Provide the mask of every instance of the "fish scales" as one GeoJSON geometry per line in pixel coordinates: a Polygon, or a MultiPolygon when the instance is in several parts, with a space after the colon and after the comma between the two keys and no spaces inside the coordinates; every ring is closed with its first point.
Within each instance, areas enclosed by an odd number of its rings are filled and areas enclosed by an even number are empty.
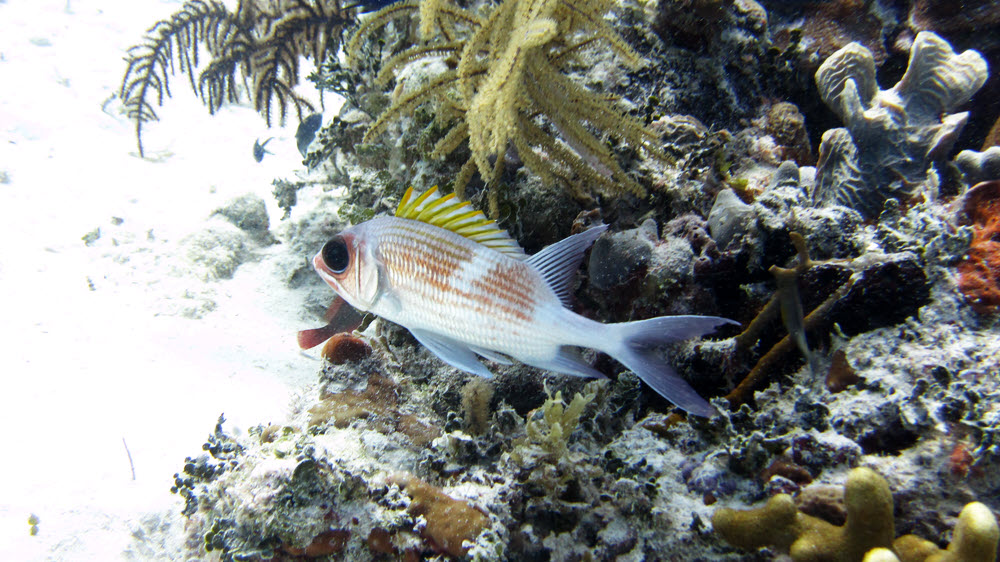
{"type": "Polygon", "coordinates": [[[527,351],[542,347],[532,342],[535,309],[541,304],[547,302],[556,307],[560,306],[554,294],[527,265],[446,230],[408,219],[386,218],[373,225],[372,234],[379,239],[379,255],[385,267],[389,288],[399,301],[401,310],[398,315],[388,311],[387,317],[405,325],[434,330],[465,341],[488,347],[502,346],[506,352],[527,351]]]}

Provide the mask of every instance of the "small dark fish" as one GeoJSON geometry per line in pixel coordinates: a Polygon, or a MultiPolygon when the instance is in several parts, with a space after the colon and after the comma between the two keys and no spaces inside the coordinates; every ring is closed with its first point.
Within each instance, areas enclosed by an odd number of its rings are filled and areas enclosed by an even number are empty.
{"type": "Polygon", "coordinates": [[[399,0],[360,0],[344,7],[345,10],[356,8],[361,8],[360,13],[366,13],[375,11],[397,2],[399,0]]]}
{"type": "Polygon", "coordinates": [[[302,156],[306,157],[308,152],[308,148],[322,124],[322,114],[317,113],[307,116],[298,127],[295,135],[296,139],[297,147],[302,156]]]}
{"type": "Polygon", "coordinates": [[[261,162],[265,154],[274,154],[266,149],[266,145],[274,138],[270,137],[261,144],[259,137],[255,142],[253,149],[253,156],[257,163],[261,162]]]}

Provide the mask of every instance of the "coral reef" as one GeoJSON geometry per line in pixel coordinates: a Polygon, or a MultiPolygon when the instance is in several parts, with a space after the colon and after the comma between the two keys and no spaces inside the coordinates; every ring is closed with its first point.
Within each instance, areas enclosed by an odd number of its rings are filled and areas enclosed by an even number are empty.
{"type": "Polygon", "coordinates": [[[820,145],[815,188],[812,195],[817,204],[840,203],[854,208],[868,218],[881,212],[883,203],[890,198],[905,200],[913,195],[912,187],[923,182],[932,163],[944,161],[968,118],[968,113],[948,113],[967,101],[986,82],[987,64],[978,53],[969,50],[957,56],[947,42],[931,32],[921,32],[916,38],[911,49],[907,72],[891,90],[880,90],[876,81],[874,58],[869,50],[855,42],[844,47],[825,61],[816,72],[816,83],[823,100],[840,118],[847,128],[826,131],[820,145]]]}
{"type": "MultiPolygon", "coordinates": [[[[302,295],[304,323],[323,314],[330,302],[305,260],[348,223],[362,222],[395,207],[408,185],[467,184],[473,205],[490,211],[528,253],[600,222],[611,226],[591,249],[584,274],[566,290],[575,310],[598,321],[616,322],[669,314],[719,314],[742,322],[715,338],[665,348],[681,374],[719,413],[707,419],[684,419],[608,356],[587,352],[582,357],[611,380],[597,382],[556,376],[522,365],[490,364],[493,379],[468,378],[434,359],[405,329],[377,320],[327,342],[318,383],[297,395],[286,418],[239,435],[215,429],[204,454],[187,460],[174,485],[185,501],[188,557],[243,558],[550,560],[767,560],[792,552],[793,559],[946,559],[981,540],[988,552],[1000,470],[1000,408],[996,315],[979,313],[972,300],[992,295],[980,249],[993,242],[996,187],[968,187],[993,175],[994,151],[962,152],[950,166],[951,148],[976,148],[980,140],[960,138],[963,104],[982,81],[986,68],[972,51],[959,55],[932,33],[904,41],[906,5],[848,1],[805,3],[743,0],[627,3],[408,1],[388,3],[364,20],[349,47],[350,66],[328,56],[314,80],[348,99],[340,113],[319,132],[306,161],[323,180],[276,183],[283,208],[310,205],[272,231],[253,200],[227,206],[211,220],[244,244],[246,260],[266,233],[280,241],[282,281],[302,295]],[[547,106],[567,97],[542,96],[546,87],[576,92],[604,108],[601,121],[547,106]],[[837,49],[811,83],[797,83],[796,73],[837,49]],[[892,90],[880,90],[874,76],[882,58],[885,81],[907,73],[892,90]],[[829,16],[849,9],[860,16],[848,23],[829,16]],[[892,41],[912,49],[908,68],[892,41]],[[540,85],[527,83],[540,72],[554,79],[540,85]]],[[[102,224],[91,243],[100,249],[117,230],[102,224]]],[[[309,341],[317,345],[337,329],[327,326],[309,341]]]]}
{"type": "Polygon", "coordinates": [[[223,104],[240,102],[244,82],[254,108],[271,124],[276,112],[280,122],[284,123],[289,105],[293,105],[300,121],[314,111],[312,104],[294,91],[299,79],[300,58],[305,57],[319,63],[338,50],[341,31],[353,18],[341,9],[339,0],[280,0],[274,1],[240,0],[234,12],[230,12],[224,4],[215,0],[189,0],[171,18],[155,23],[141,44],[130,49],[119,94],[128,117],[134,121],[139,155],[143,157],[142,132],[144,124],[158,119],[154,104],[163,105],[164,95],[170,96],[169,77],[177,71],[187,75],[191,87],[213,115],[223,104]],[[201,69],[199,56],[204,48],[211,59],[201,69]]]}

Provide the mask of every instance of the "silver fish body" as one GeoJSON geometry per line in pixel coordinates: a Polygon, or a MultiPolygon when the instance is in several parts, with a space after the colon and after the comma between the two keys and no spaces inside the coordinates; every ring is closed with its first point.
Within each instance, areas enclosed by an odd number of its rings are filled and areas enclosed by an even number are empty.
{"type": "Polygon", "coordinates": [[[349,228],[327,243],[312,261],[316,270],[349,304],[407,328],[423,344],[451,366],[482,376],[491,374],[476,356],[507,364],[511,358],[533,366],[575,376],[605,378],[580,357],[576,348],[593,348],[609,354],[636,373],[662,395],[690,413],[707,416],[715,412],[656,352],[656,346],[706,334],[730,320],[704,316],[670,316],[635,322],[604,324],[578,315],[567,308],[569,284],[586,250],[607,227],[602,225],[567,238],[530,257],[517,258],[440,227],[408,218],[380,217],[349,228]]]}

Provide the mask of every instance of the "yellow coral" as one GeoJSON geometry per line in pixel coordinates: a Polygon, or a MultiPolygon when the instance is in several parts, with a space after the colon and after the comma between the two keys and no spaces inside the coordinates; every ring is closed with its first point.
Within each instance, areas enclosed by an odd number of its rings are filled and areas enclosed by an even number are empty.
{"type": "Polygon", "coordinates": [[[346,48],[352,57],[359,51],[362,39],[396,16],[420,13],[420,35],[427,43],[415,46],[389,59],[375,81],[383,81],[412,61],[430,57],[447,57],[450,68],[406,94],[398,88],[391,105],[379,116],[366,133],[365,143],[383,133],[390,123],[431,99],[439,100],[438,119],[448,127],[430,155],[443,158],[467,141],[472,155],[455,179],[455,191],[461,195],[467,182],[476,171],[493,187],[499,182],[507,149],[513,147],[524,164],[548,182],[561,179],[577,187],[583,183],[615,192],[626,191],[641,195],[645,191],[620,168],[608,145],[591,131],[597,129],[660,160],[670,160],[658,145],[658,137],[611,105],[609,97],[594,93],[566,76],[566,66],[578,52],[597,41],[605,42],[627,66],[636,67],[642,60],[602,18],[614,4],[606,0],[583,0],[571,3],[555,0],[503,0],[484,20],[470,11],[457,8],[442,0],[407,1],[386,7],[361,26],[346,48]]]}
{"type": "Polygon", "coordinates": [[[790,495],[782,494],[772,497],[763,508],[743,511],[721,508],[713,514],[712,523],[717,532],[731,545],[748,550],[769,546],[787,552],[792,560],[799,562],[995,562],[1000,533],[995,516],[985,505],[977,502],[970,503],[962,510],[949,548],[943,552],[930,542],[911,535],[902,536],[894,540],[893,502],[888,484],[884,478],[868,468],[856,468],[849,473],[844,496],[847,518],[845,526],[837,526],[798,511],[790,495]]]}
{"type": "Polygon", "coordinates": [[[795,562],[827,561],[832,562],[857,562],[870,550],[880,547],[891,548],[894,530],[892,497],[886,480],[870,469],[858,468],[850,471],[845,488],[845,504],[847,519],[844,526],[835,526],[821,519],[798,512],[790,496],[782,494],[772,498],[764,508],[742,512],[725,508],[717,510],[713,516],[713,526],[730,544],[749,549],[771,546],[786,550],[795,562]]]}

